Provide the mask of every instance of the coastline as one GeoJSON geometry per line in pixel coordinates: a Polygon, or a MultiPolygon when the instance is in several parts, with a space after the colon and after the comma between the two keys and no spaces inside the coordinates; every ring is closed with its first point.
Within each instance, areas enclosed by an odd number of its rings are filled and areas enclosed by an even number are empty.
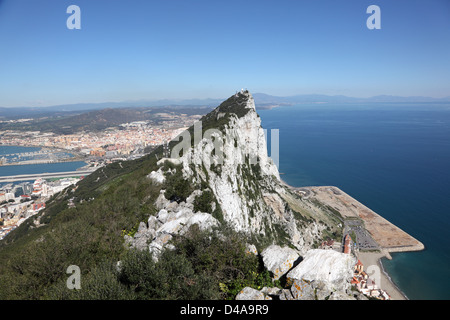
{"type": "Polygon", "coordinates": [[[392,300],[410,300],[393,281],[389,274],[385,270],[382,263],[382,258],[391,259],[389,253],[385,252],[360,252],[358,258],[364,266],[365,271],[370,266],[377,266],[380,271],[377,275],[374,271],[372,276],[379,277],[379,284],[380,288],[386,291],[390,296],[392,300]]]}
{"type": "Polygon", "coordinates": [[[363,265],[365,270],[370,267],[369,277],[374,277],[378,286],[389,294],[392,300],[410,300],[406,295],[394,282],[383,266],[382,259],[384,258],[392,260],[390,252],[411,252],[424,250],[425,246],[419,241],[368,208],[338,188],[331,186],[305,187],[292,187],[280,178],[281,183],[288,188],[294,191],[307,191],[305,199],[314,198],[338,210],[342,214],[341,210],[345,211],[343,217],[357,217],[363,220],[366,225],[369,225],[369,232],[375,239],[380,249],[379,251],[358,251],[358,258],[363,265]],[[393,236],[390,242],[379,240],[386,235],[382,230],[392,230],[393,236]],[[323,196],[326,189],[326,197],[323,196]],[[328,201],[322,201],[326,198],[328,201]],[[345,210],[350,208],[352,210],[345,210]]]}
{"type": "Polygon", "coordinates": [[[32,148],[47,149],[57,152],[65,152],[73,155],[80,156],[82,155],[79,152],[72,150],[65,149],[60,147],[49,146],[35,145],[30,144],[24,145],[4,144],[0,143],[0,147],[15,147],[32,148]]]}
{"type": "MultiPolygon", "coordinates": [[[[51,152],[59,153],[57,152],[65,153],[69,154],[69,157],[56,162],[50,162],[48,163],[69,162],[75,162],[82,161],[86,163],[87,163],[84,156],[80,153],[76,151],[63,149],[63,148],[47,146],[35,145],[22,145],[2,144],[0,142],[0,147],[7,147],[30,148],[37,148],[41,150],[46,149],[53,151],[51,152]]],[[[1,165],[2,166],[8,166],[27,165],[31,165],[35,163],[25,163],[21,162],[23,163],[9,163],[1,165]]],[[[46,160],[44,160],[43,164],[44,164],[46,160]]]]}

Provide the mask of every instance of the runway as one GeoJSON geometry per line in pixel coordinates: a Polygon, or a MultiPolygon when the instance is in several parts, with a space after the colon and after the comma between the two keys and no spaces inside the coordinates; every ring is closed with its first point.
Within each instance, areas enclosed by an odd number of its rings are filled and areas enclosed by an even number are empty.
{"type": "Polygon", "coordinates": [[[29,174],[10,176],[6,176],[0,177],[0,183],[14,182],[23,181],[35,180],[39,178],[46,179],[54,178],[75,177],[86,176],[90,174],[96,170],[83,170],[81,171],[61,172],[49,173],[33,174],[29,174]]]}

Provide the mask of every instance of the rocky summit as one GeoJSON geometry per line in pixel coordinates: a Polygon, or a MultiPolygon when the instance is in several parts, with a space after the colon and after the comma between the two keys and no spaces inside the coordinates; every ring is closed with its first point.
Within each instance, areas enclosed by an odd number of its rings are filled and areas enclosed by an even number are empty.
{"type": "MultiPolygon", "coordinates": [[[[268,155],[265,134],[251,94],[247,91],[241,91],[230,97],[188,130],[175,139],[178,144],[172,144],[165,157],[158,160],[158,167],[147,175],[154,183],[167,186],[167,180],[176,185],[174,177],[202,187],[182,194],[162,188],[155,204],[159,212],[150,218],[147,225],[142,224],[134,237],[127,237],[127,242],[130,246],[151,251],[156,259],[163,249],[172,246],[170,241],[174,235],[184,234],[195,223],[202,229],[210,229],[221,224],[225,224],[235,230],[250,235],[268,245],[261,252],[265,266],[277,280],[286,275],[294,284],[294,288],[309,288],[312,293],[315,288],[310,284],[319,285],[326,291],[322,296],[330,297],[334,291],[334,298],[350,289],[345,283],[351,279],[353,265],[348,256],[332,250],[314,250],[323,239],[333,234],[339,238],[340,220],[333,210],[321,204],[304,199],[281,180],[277,167],[268,155]]],[[[261,299],[264,293],[248,287],[236,297],[240,299],[261,299]]],[[[279,290],[278,294],[264,295],[286,299],[296,299],[307,295],[279,290]]]]}
{"type": "Polygon", "coordinates": [[[311,219],[315,213],[309,212],[305,215],[302,211],[304,204],[300,203],[300,199],[282,182],[277,168],[267,153],[266,138],[251,94],[247,91],[237,93],[225,101],[193,126],[196,141],[191,145],[192,135],[187,131],[178,138],[179,144],[190,142],[181,155],[177,151],[182,147],[174,146],[171,151],[172,157],[163,158],[158,161],[158,169],[149,173],[148,178],[159,184],[175,176],[188,181],[193,185],[200,185],[202,189],[196,189],[184,197],[174,196],[163,189],[157,201],[158,213],[156,217],[160,226],[154,230],[157,238],[153,241],[164,246],[164,241],[160,241],[160,236],[181,232],[187,229],[192,221],[196,221],[204,229],[219,223],[225,223],[237,231],[272,239],[274,243],[282,243],[292,246],[302,255],[316,243],[322,240],[322,231],[327,228],[327,222],[311,219]],[[205,212],[195,210],[194,201],[203,198],[209,201],[202,208],[205,212]],[[207,219],[205,213],[212,215],[207,219]]]}

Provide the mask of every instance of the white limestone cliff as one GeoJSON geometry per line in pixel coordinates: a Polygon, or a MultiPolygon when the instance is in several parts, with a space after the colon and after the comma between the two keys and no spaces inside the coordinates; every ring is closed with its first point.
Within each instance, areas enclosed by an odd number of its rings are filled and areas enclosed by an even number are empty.
{"type": "MultiPolygon", "coordinates": [[[[162,159],[157,163],[161,167],[147,175],[156,183],[163,183],[166,179],[161,168],[168,159],[173,165],[180,165],[184,179],[192,180],[195,184],[199,185],[203,182],[214,195],[224,221],[238,231],[285,241],[295,247],[299,254],[303,254],[321,237],[321,232],[325,227],[318,222],[312,221],[300,225],[293,213],[288,207],[284,198],[287,191],[281,181],[277,167],[268,155],[265,134],[261,125],[261,121],[255,109],[255,105],[252,95],[246,90],[231,97],[204,118],[202,123],[203,127],[212,123],[221,127],[200,131],[201,137],[195,136],[194,130],[194,145],[189,147],[180,158],[162,159]]],[[[161,195],[157,202],[162,210],[166,205],[178,206],[178,204],[160,204],[168,199],[161,200],[161,195]]],[[[198,195],[199,190],[196,190],[192,197],[198,195]]]]}
{"type": "MultiPolygon", "coordinates": [[[[157,163],[158,168],[148,174],[149,180],[163,188],[154,204],[159,213],[150,217],[147,224],[142,222],[135,236],[126,238],[128,244],[139,249],[148,249],[156,260],[162,250],[171,248],[170,241],[174,235],[185,233],[194,223],[201,229],[211,229],[224,223],[236,230],[251,235],[256,235],[273,244],[262,249],[261,256],[265,266],[276,280],[284,276],[292,285],[290,289],[269,288],[259,291],[247,288],[238,295],[237,299],[266,299],[275,298],[284,300],[301,299],[337,299],[349,297],[349,281],[355,261],[351,256],[331,250],[312,250],[323,238],[325,228],[330,234],[339,223],[330,211],[321,204],[303,200],[289,187],[281,181],[277,167],[268,155],[265,135],[251,94],[246,91],[232,96],[188,130],[181,134],[184,144],[181,156],[176,152],[178,145],[172,146],[171,157],[160,159],[157,163]],[[187,182],[192,186],[190,194],[170,200],[165,197],[166,191],[174,176],[187,182]],[[209,212],[200,212],[194,203],[207,193],[209,212]]],[[[249,243],[247,251],[258,255],[255,245],[249,243]]]]}

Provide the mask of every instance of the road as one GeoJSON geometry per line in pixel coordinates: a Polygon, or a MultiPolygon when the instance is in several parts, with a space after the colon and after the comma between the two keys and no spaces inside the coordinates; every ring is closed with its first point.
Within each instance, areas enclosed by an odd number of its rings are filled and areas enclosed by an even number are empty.
{"type": "Polygon", "coordinates": [[[12,182],[23,181],[28,181],[35,180],[39,178],[46,179],[54,178],[75,177],[86,176],[90,174],[96,170],[84,170],[82,171],[60,172],[50,173],[34,174],[30,174],[10,176],[6,176],[0,177],[0,183],[12,182]]]}

